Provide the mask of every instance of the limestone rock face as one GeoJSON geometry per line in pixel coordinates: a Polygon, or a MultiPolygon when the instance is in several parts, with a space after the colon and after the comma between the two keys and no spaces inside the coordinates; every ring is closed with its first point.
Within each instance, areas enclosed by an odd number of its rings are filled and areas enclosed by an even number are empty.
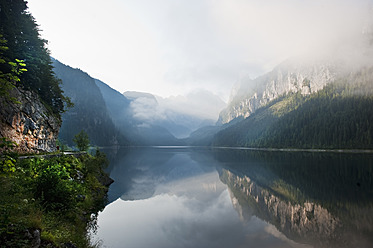
{"type": "Polygon", "coordinates": [[[32,92],[16,88],[11,91],[11,96],[21,103],[16,103],[0,99],[0,137],[5,137],[17,143],[18,145],[15,150],[22,153],[52,152],[56,150],[56,141],[61,123],[61,121],[50,113],[42,103],[38,95],[32,92]]]}
{"type": "Polygon", "coordinates": [[[246,78],[241,78],[232,90],[229,102],[228,107],[220,113],[218,124],[224,124],[229,122],[236,118],[241,117],[246,118],[256,111],[259,108],[265,105],[271,101],[285,94],[292,92],[300,92],[304,95],[307,95],[322,89],[327,84],[335,80],[338,73],[335,65],[329,62],[315,62],[299,63],[294,60],[289,60],[279,65],[272,71],[264,75],[253,80],[246,78]]]}

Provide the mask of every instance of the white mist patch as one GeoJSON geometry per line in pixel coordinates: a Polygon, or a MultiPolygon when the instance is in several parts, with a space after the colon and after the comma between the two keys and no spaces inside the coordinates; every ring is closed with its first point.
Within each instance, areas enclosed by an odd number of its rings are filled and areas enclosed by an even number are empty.
{"type": "Polygon", "coordinates": [[[364,43],[363,33],[372,25],[372,10],[373,2],[366,0],[327,0],[305,1],[292,0],[278,1],[273,0],[265,1],[222,1],[217,1],[213,8],[214,17],[218,27],[225,36],[228,42],[234,43],[243,48],[242,52],[247,53],[247,59],[254,64],[261,64],[264,71],[270,71],[275,66],[287,58],[300,55],[319,56],[326,53],[334,56],[343,54],[347,56],[364,43]]]}
{"type": "Polygon", "coordinates": [[[157,97],[158,102],[163,109],[173,111],[177,113],[181,113],[192,116],[198,117],[202,119],[217,120],[220,112],[226,105],[220,97],[206,90],[198,89],[200,90],[195,90],[189,93],[184,96],[179,95],[175,97],[173,96],[166,98],[157,97]]]}
{"type": "Polygon", "coordinates": [[[192,132],[201,127],[208,125],[214,125],[218,118],[220,112],[226,105],[221,99],[220,97],[206,90],[195,90],[184,96],[173,96],[166,98],[164,98],[146,93],[132,92],[125,92],[124,95],[131,101],[130,106],[133,118],[138,122],[137,127],[149,127],[153,125],[157,125],[165,128],[177,138],[185,138],[192,132]]]}

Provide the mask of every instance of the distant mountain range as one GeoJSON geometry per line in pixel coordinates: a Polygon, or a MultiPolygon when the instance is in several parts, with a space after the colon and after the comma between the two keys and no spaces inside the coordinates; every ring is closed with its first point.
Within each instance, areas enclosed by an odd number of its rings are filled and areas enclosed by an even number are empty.
{"type": "Polygon", "coordinates": [[[373,148],[373,94],[373,66],[342,77],[327,85],[317,92],[307,95],[302,95],[300,91],[284,94],[260,108],[248,117],[233,124],[228,124],[215,134],[211,143],[215,146],[237,146],[283,148],[317,148],[352,149],[373,148]]]}
{"type": "Polygon", "coordinates": [[[199,91],[193,92],[184,97],[180,96],[176,97],[164,98],[141,92],[126,92],[122,94],[113,89],[103,82],[93,78],[83,71],[69,67],[56,60],[53,60],[54,71],[57,77],[61,79],[63,92],[73,101],[74,107],[62,114],[63,122],[59,137],[65,143],[73,145],[72,139],[80,130],[85,130],[89,135],[92,145],[100,146],[119,145],[186,145],[184,138],[188,137],[190,133],[205,125],[213,125],[216,121],[220,110],[224,108],[225,104],[220,98],[207,91],[199,91]]]}
{"type": "Polygon", "coordinates": [[[296,92],[299,92],[303,95],[309,95],[320,90],[326,85],[336,80],[340,69],[330,61],[311,61],[305,62],[300,59],[290,59],[275,67],[272,71],[261,76],[253,80],[247,77],[243,77],[236,83],[232,89],[228,107],[220,113],[218,124],[224,124],[241,117],[246,118],[256,111],[256,110],[283,95],[296,92]]]}
{"type": "Polygon", "coordinates": [[[348,71],[330,64],[306,65],[296,66],[292,63],[284,63],[267,74],[255,80],[248,80],[239,85],[227,108],[221,112],[218,123],[220,127],[211,127],[204,130],[204,136],[197,131],[191,135],[192,144],[219,146],[236,146],[270,148],[314,148],[355,149],[373,148],[373,96],[373,66],[348,71]]]}
{"type": "Polygon", "coordinates": [[[271,71],[255,79],[244,77],[240,79],[232,89],[228,105],[220,114],[217,126],[212,126],[192,133],[189,140],[191,145],[206,144],[214,146],[236,146],[270,148],[304,148],[337,149],[373,149],[373,143],[373,37],[372,26],[362,33],[359,42],[354,44],[352,49],[336,47],[323,51],[291,58],[278,65],[271,71]]]}
{"type": "Polygon", "coordinates": [[[218,97],[207,91],[196,91],[184,96],[164,98],[147,93],[129,91],[122,94],[111,88],[103,82],[92,78],[86,73],[54,61],[55,73],[62,81],[62,88],[76,105],[61,116],[63,121],[60,134],[61,139],[70,144],[74,135],[83,129],[88,133],[93,145],[182,145],[205,146],[236,146],[278,148],[373,148],[373,84],[373,65],[368,63],[363,66],[352,66],[331,60],[309,60],[293,59],[284,62],[270,72],[255,79],[243,78],[233,87],[228,106],[218,97]]]}
{"type": "Polygon", "coordinates": [[[137,92],[124,92],[124,96],[131,101],[130,106],[130,110],[134,120],[138,121],[138,125],[145,126],[154,125],[166,128],[172,135],[179,139],[186,138],[190,135],[190,133],[206,125],[214,125],[221,109],[225,108],[225,103],[218,97],[207,91],[202,91],[202,90],[187,94],[186,96],[181,96],[165,98],[151,95],[152,94],[137,92]]]}

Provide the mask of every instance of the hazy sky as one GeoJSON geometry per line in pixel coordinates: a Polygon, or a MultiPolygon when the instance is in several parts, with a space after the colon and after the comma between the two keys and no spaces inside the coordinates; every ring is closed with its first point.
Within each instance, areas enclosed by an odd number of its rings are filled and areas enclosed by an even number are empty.
{"type": "Polygon", "coordinates": [[[322,51],[319,47],[333,46],[362,33],[372,14],[372,0],[104,0],[28,0],[30,11],[40,26],[43,37],[49,41],[49,46],[52,56],[64,63],[83,70],[121,92],[130,90],[148,92],[163,96],[185,94],[192,90],[203,88],[211,91],[227,100],[232,86],[241,76],[248,75],[253,78],[271,69],[277,64],[288,57],[300,53],[312,51],[322,51]]]}

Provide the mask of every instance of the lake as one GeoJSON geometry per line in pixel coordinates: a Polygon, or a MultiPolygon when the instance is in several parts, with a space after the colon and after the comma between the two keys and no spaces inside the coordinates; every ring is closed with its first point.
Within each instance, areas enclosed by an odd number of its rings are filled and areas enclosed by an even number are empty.
{"type": "Polygon", "coordinates": [[[373,247],[373,154],[344,153],[257,151],[242,149],[175,147],[150,147],[146,148],[125,148],[118,150],[105,150],[111,163],[107,170],[115,181],[110,187],[108,194],[108,205],[97,216],[97,230],[91,231],[92,241],[105,247],[152,248],[202,247],[206,248],[271,247],[373,247]]]}

